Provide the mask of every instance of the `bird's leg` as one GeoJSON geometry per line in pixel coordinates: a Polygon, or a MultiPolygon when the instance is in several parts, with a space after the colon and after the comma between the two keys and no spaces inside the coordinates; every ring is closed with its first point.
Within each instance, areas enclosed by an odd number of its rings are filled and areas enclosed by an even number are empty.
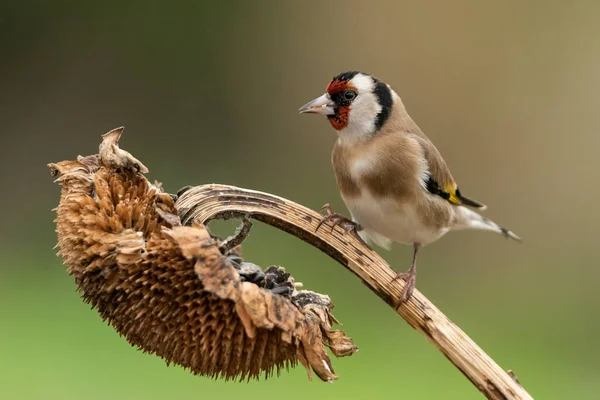
{"type": "Polygon", "coordinates": [[[401,279],[405,280],[405,284],[403,290],[400,300],[399,305],[409,300],[413,293],[415,287],[416,281],[416,263],[417,255],[420,245],[417,243],[414,244],[413,258],[411,266],[408,271],[403,273],[399,273],[395,279],[401,279]]]}
{"type": "Polygon", "coordinates": [[[339,214],[334,212],[331,206],[327,202],[321,209],[321,211],[325,211],[326,215],[320,220],[315,231],[316,233],[322,225],[327,222],[331,222],[331,233],[336,226],[341,226],[346,232],[350,232],[354,234],[362,243],[366,244],[363,240],[357,233],[363,229],[361,225],[339,214]]]}

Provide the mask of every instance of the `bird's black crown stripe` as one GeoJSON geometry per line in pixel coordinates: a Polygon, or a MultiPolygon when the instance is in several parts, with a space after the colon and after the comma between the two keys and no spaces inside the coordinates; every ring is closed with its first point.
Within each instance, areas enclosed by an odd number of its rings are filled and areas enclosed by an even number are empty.
{"type": "Polygon", "coordinates": [[[337,80],[340,81],[348,81],[355,77],[358,73],[361,73],[358,71],[346,71],[348,72],[344,72],[332,78],[332,82],[337,80]]]}
{"type": "Polygon", "coordinates": [[[381,107],[381,111],[377,115],[375,121],[376,130],[379,130],[384,124],[389,117],[393,105],[393,101],[391,91],[387,85],[383,82],[373,77],[375,83],[374,94],[377,96],[377,100],[381,107]]]}

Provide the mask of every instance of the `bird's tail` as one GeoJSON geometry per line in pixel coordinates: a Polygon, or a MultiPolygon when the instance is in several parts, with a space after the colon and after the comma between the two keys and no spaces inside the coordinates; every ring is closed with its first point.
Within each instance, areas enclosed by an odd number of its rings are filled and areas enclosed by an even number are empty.
{"type": "Polygon", "coordinates": [[[521,242],[521,238],[511,231],[482,216],[474,211],[464,207],[457,207],[457,219],[455,229],[473,229],[493,231],[499,233],[508,238],[521,242]]]}

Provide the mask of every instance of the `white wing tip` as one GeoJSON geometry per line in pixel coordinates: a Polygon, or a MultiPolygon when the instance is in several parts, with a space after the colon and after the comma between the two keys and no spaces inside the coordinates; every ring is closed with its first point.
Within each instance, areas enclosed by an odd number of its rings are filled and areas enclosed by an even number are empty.
{"type": "Polygon", "coordinates": [[[522,238],[521,238],[513,232],[504,228],[501,228],[503,234],[507,237],[519,242],[522,242],[522,238]]]}

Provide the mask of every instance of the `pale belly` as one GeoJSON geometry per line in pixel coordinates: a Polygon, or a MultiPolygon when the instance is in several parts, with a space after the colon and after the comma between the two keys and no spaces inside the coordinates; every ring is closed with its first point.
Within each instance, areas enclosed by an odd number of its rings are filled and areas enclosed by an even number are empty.
{"type": "Polygon", "coordinates": [[[416,243],[423,245],[433,242],[445,234],[449,230],[429,227],[423,224],[417,213],[416,207],[410,204],[400,205],[393,199],[377,199],[363,192],[360,197],[344,200],[353,218],[357,222],[364,228],[360,236],[371,241],[381,247],[390,248],[392,242],[412,245],[416,243]]]}

